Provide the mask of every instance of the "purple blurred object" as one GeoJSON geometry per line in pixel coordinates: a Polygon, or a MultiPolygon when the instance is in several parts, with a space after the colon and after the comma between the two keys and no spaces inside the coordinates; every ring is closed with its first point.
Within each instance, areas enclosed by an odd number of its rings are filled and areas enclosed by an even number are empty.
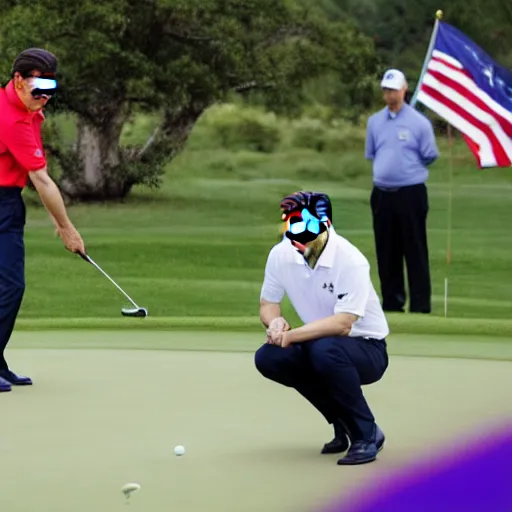
{"type": "MultiPolygon", "coordinates": [[[[489,431],[479,437],[467,440],[462,444],[439,447],[440,453],[439,457],[418,463],[400,470],[390,478],[376,478],[372,485],[360,488],[347,499],[339,500],[321,511],[324,512],[436,512],[473,511],[512,512],[512,487],[510,481],[512,474],[512,422],[496,431],[489,431]]],[[[389,448],[388,455],[392,452],[389,448]]]]}

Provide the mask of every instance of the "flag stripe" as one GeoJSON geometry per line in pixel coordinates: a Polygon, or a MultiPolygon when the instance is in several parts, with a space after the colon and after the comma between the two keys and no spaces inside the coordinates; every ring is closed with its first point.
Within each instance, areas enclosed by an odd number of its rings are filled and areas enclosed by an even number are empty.
{"type": "MultiPolygon", "coordinates": [[[[462,69],[439,57],[433,57],[430,62],[429,64],[433,62],[439,63],[447,68],[451,69],[455,71],[463,74],[466,76],[471,79],[471,76],[466,70],[462,69]]],[[[430,70],[431,69],[433,68],[429,66],[430,70]]]]}
{"type": "MultiPolygon", "coordinates": [[[[452,99],[457,96],[456,101],[465,104],[468,109],[473,107],[478,109],[486,114],[486,121],[490,126],[498,124],[508,138],[512,138],[512,115],[510,120],[506,119],[494,110],[471,91],[466,88],[451,78],[436,71],[430,71],[428,75],[424,79],[429,81],[429,85],[440,88],[446,95],[452,99]]],[[[510,142],[512,146],[512,141],[508,141],[510,142]]]]}
{"type": "Polygon", "coordinates": [[[503,162],[512,161],[512,124],[499,119],[486,105],[479,101],[471,102],[471,94],[464,89],[460,87],[455,83],[453,89],[444,83],[445,76],[438,77],[430,74],[425,76],[424,83],[429,89],[427,92],[433,91],[439,95],[443,95],[446,99],[446,103],[450,102],[450,108],[452,104],[459,108],[463,108],[467,115],[465,116],[468,121],[474,124],[478,122],[482,123],[489,128],[483,131],[488,134],[491,133],[497,138],[498,147],[493,141],[492,144],[496,151],[502,152],[507,158],[497,158],[499,162],[503,162]]]}
{"type": "Polygon", "coordinates": [[[481,90],[471,78],[469,78],[465,72],[455,71],[438,62],[429,61],[428,71],[437,71],[452,79],[457,82],[484,102],[494,111],[498,113],[505,119],[512,123],[512,112],[511,112],[504,108],[487,94],[486,92],[481,90]]]}
{"type": "Polygon", "coordinates": [[[448,121],[452,125],[457,129],[471,138],[479,146],[479,152],[476,156],[481,167],[491,167],[496,165],[496,160],[492,151],[491,145],[489,140],[482,131],[475,126],[468,123],[465,119],[455,112],[451,111],[444,103],[433,98],[424,91],[422,86],[418,94],[418,101],[420,101],[426,106],[448,121]]]}
{"type": "Polygon", "coordinates": [[[423,83],[422,89],[425,93],[438,101],[443,103],[449,110],[456,113],[468,123],[478,128],[487,138],[490,144],[497,163],[501,166],[510,166],[512,161],[496,134],[490,126],[477,117],[479,115],[473,107],[468,108],[451,100],[445,95],[439,91],[423,83]]]}
{"type": "Polygon", "coordinates": [[[447,54],[436,49],[432,51],[432,57],[438,59],[436,58],[441,59],[448,63],[454,67],[459,69],[463,69],[463,65],[456,59],[452,57],[447,54]]]}

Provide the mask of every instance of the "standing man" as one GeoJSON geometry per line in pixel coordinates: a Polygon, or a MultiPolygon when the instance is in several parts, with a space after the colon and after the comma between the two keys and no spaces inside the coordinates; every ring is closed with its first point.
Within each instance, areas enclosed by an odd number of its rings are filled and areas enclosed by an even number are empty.
{"type": "Polygon", "coordinates": [[[431,288],[426,220],[429,208],[426,182],[428,178],[427,166],[436,160],[439,155],[431,122],[423,115],[404,102],[407,84],[404,74],[400,70],[391,69],[385,73],[381,83],[386,107],[369,118],[367,129],[365,157],[373,162],[373,187],[371,198],[374,234],[383,305],[385,311],[403,312],[406,299],[404,279],[404,257],[406,262],[410,297],[409,312],[431,313],[431,288]]]}
{"type": "Polygon", "coordinates": [[[348,450],[346,456],[337,462],[341,465],[355,465],[373,461],[384,444],[384,435],[377,425],[360,386],[377,382],[389,365],[385,338],[390,332],[377,295],[370,280],[370,267],[367,260],[359,250],[335,232],[332,226],[332,208],[328,195],[311,192],[298,192],[284,198],[281,203],[282,217],[285,224],[285,237],[271,249],[267,260],[260,302],[260,318],[267,331],[267,342],[255,353],[255,366],[264,377],[296,390],[314,406],[334,428],[335,438],[324,446],[321,453],[340,453],[348,450]],[[286,293],[304,325],[293,330],[282,316],[280,305],[286,293]]]}
{"type": "Polygon", "coordinates": [[[60,191],[48,174],[41,136],[41,125],[44,120],[42,109],[57,89],[56,74],[57,61],[53,54],[42,49],[32,48],[21,53],[13,63],[11,79],[4,89],[0,89],[0,392],[11,391],[11,385],[32,385],[31,378],[17,375],[9,369],[4,352],[12,333],[25,290],[24,264],[25,257],[24,240],[24,229],[26,213],[21,191],[30,179],[49,214],[65,247],[72,252],[85,254],[84,242],[68,217],[60,191]]]}

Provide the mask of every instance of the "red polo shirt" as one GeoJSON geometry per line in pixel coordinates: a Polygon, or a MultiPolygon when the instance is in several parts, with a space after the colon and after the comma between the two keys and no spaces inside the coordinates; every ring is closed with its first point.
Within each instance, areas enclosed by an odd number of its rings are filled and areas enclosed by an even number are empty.
{"type": "Polygon", "coordinates": [[[14,88],[12,79],[5,88],[0,88],[0,186],[14,186],[22,188],[27,184],[28,172],[40,170],[46,166],[46,160],[41,137],[41,128],[44,118],[42,111],[30,112],[19,98],[14,88]]]}

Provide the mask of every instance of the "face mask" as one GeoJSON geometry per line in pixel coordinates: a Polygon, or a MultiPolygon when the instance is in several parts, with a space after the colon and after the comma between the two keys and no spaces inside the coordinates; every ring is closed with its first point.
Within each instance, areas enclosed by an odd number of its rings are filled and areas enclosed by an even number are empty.
{"type": "Polygon", "coordinates": [[[289,216],[285,216],[286,220],[286,235],[290,240],[299,242],[301,244],[305,244],[310,242],[317,238],[317,236],[327,230],[326,223],[329,221],[325,215],[320,219],[311,214],[305,207],[301,212],[292,212],[289,216]]]}
{"type": "Polygon", "coordinates": [[[35,77],[32,82],[32,84],[34,87],[31,92],[31,94],[35,99],[39,99],[43,96],[50,97],[56,93],[57,87],[57,81],[53,79],[35,77]]]}

